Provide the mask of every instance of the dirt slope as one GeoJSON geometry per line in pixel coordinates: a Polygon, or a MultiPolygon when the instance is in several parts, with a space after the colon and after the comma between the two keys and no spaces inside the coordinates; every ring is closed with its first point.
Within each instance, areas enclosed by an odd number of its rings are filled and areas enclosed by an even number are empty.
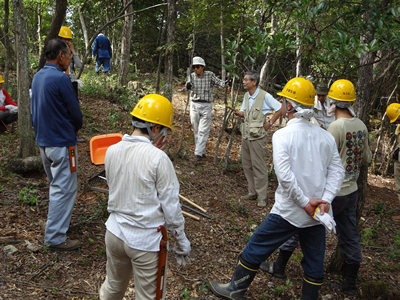
{"type": "MultiPolygon", "coordinates": [[[[5,164],[11,153],[15,153],[18,145],[18,139],[15,134],[0,136],[3,149],[1,157],[0,198],[0,245],[2,249],[11,244],[19,250],[10,256],[1,250],[0,257],[0,299],[98,299],[97,292],[105,277],[105,265],[106,261],[104,241],[107,198],[105,194],[91,191],[84,193],[84,183],[103,170],[103,166],[95,166],[90,162],[89,140],[96,135],[114,132],[131,133],[129,114],[105,99],[97,99],[80,96],[85,119],[80,136],[86,138],[86,143],[79,144],[79,168],[78,179],[79,189],[68,237],[82,240],[82,249],[68,253],[48,252],[42,245],[48,205],[48,183],[44,174],[17,175],[6,172],[5,164]],[[38,203],[32,207],[19,200],[20,191],[26,187],[38,197],[38,203]],[[28,242],[36,249],[28,249],[28,242]]],[[[193,155],[193,135],[190,129],[189,112],[185,118],[185,139],[180,157],[176,155],[180,137],[185,94],[177,94],[174,99],[175,113],[175,130],[170,136],[170,145],[167,151],[173,161],[181,186],[181,194],[206,209],[212,220],[201,216],[199,221],[186,217],[186,231],[192,245],[191,264],[185,267],[177,265],[172,254],[169,259],[167,299],[216,299],[208,290],[206,285],[211,279],[227,283],[233,272],[237,258],[251,234],[267,215],[272,206],[277,181],[270,175],[269,204],[265,209],[258,208],[255,201],[241,201],[240,196],[246,194],[246,182],[239,160],[240,136],[236,136],[232,149],[228,171],[223,174],[221,164],[213,165],[215,146],[221,125],[223,106],[215,103],[212,129],[207,149],[207,157],[201,164],[195,161],[193,155]]],[[[400,224],[389,219],[392,214],[400,214],[400,204],[394,192],[394,179],[370,175],[368,181],[367,200],[362,219],[363,262],[359,273],[359,287],[369,281],[382,281],[386,283],[391,299],[400,299],[399,252],[394,259],[390,258],[395,235],[400,229],[400,224]]],[[[246,295],[246,299],[299,299],[302,279],[301,261],[301,251],[297,249],[287,268],[288,280],[281,280],[259,272],[246,295]]],[[[330,284],[340,282],[339,276],[327,273],[320,295],[326,299],[346,299],[342,293],[330,289],[330,284]]],[[[326,261],[336,247],[336,237],[328,235],[327,242],[326,261]]],[[[220,159],[225,151],[229,135],[224,134],[219,155],[220,159]]],[[[124,299],[134,299],[134,285],[132,280],[124,299]]],[[[267,150],[271,153],[271,134],[267,150]]],[[[378,299],[378,293],[368,299],[378,299]]],[[[365,296],[366,288],[360,290],[365,296]]]]}

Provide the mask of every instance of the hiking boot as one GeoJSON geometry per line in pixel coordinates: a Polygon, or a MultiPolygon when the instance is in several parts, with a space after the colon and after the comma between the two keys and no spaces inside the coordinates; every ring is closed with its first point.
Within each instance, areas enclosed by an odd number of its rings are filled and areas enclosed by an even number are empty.
{"type": "Polygon", "coordinates": [[[265,207],[267,205],[267,201],[264,199],[259,199],[258,202],[257,206],[260,207],[265,207]]]}
{"type": "Polygon", "coordinates": [[[67,239],[66,241],[58,245],[51,245],[49,246],[49,250],[58,251],[70,251],[75,250],[81,247],[83,245],[78,241],[80,240],[71,240],[67,239]]]}
{"type": "Polygon", "coordinates": [[[246,200],[255,200],[257,199],[257,195],[251,195],[249,194],[241,197],[243,198],[241,199],[246,200]]]}

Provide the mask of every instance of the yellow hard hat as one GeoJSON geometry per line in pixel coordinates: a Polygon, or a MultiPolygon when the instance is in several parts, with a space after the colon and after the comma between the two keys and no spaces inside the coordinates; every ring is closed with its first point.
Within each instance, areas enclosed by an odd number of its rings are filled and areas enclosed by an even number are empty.
{"type": "Polygon", "coordinates": [[[389,105],[386,110],[386,113],[390,120],[390,123],[392,123],[396,121],[400,114],[400,104],[398,103],[393,103],[389,105]]]}
{"type": "Polygon", "coordinates": [[[173,130],[172,126],[173,118],[173,108],[172,104],[168,99],[163,96],[156,94],[149,94],[141,98],[130,114],[138,119],[156,124],[162,125],[169,128],[173,130]]]}
{"type": "Polygon", "coordinates": [[[315,89],[313,83],[308,80],[304,78],[297,77],[288,81],[281,92],[277,93],[279,95],[286,98],[307,106],[313,106],[315,98],[315,89]]]}
{"type": "Polygon", "coordinates": [[[344,79],[342,79],[335,81],[331,86],[328,95],[329,98],[339,101],[345,101],[350,102],[355,101],[356,97],[355,88],[353,84],[353,83],[348,80],[344,79]]]}
{"type": "Polygon", "coordinates": [[[2,76],[0,74],[0,83],[4,83],[5,82],[2,76]]]}
{"type": "Polygon", "coordinates": [[[59,32],[58,36],[64,38],[69,39],[73,39],[71,30],[67,27],[66,26],[62,26],[59,32]]]}

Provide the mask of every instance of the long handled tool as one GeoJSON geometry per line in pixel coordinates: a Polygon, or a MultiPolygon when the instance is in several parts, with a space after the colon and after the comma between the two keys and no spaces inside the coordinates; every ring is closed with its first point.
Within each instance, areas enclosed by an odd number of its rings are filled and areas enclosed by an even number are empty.
{"type": "MultiPolygon", "coordinates": [[[[181,206],[194,212],[204,217],[211,219],[213,219],[213,218],[196,210],[187,206],[183,204],[181,204],[181,206]]],[[[183,211],[181,212],[185,214],[185,212],[183,211]]]]}
{"type": "Polygon", "coordinates": [[[155,300],[160,300],[163,296],[166,280],[167,259],[168,247],[168,239],[167,232],[164,226],[160,225],[157,230],[159,232],[161,231],[162,235],[162,239],[160,242],[159,261],[158,266],[157,281],[156,296],[155,300]]]}
{"type": "Polygon", "coordinates": [[[189,203],[205,213],[208,212],[205,209],[200,206],[196,204],[192,201],[179,194],[179,197],[183,200],[189,203]]]}

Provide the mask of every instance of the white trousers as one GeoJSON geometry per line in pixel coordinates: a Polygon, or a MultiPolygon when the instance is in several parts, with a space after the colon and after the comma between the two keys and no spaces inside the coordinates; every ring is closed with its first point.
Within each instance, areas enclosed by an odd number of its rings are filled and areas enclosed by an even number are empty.
{"type": "Polygon", "coordinates": [[[192,101],[190,107],[190,116],[192,127],[194,132],[195,144],[195,155],[203,156],[206,152],[206,143],[208,139],[210,131],[212,119],[212,103],[201,103],[192,101]]]}

